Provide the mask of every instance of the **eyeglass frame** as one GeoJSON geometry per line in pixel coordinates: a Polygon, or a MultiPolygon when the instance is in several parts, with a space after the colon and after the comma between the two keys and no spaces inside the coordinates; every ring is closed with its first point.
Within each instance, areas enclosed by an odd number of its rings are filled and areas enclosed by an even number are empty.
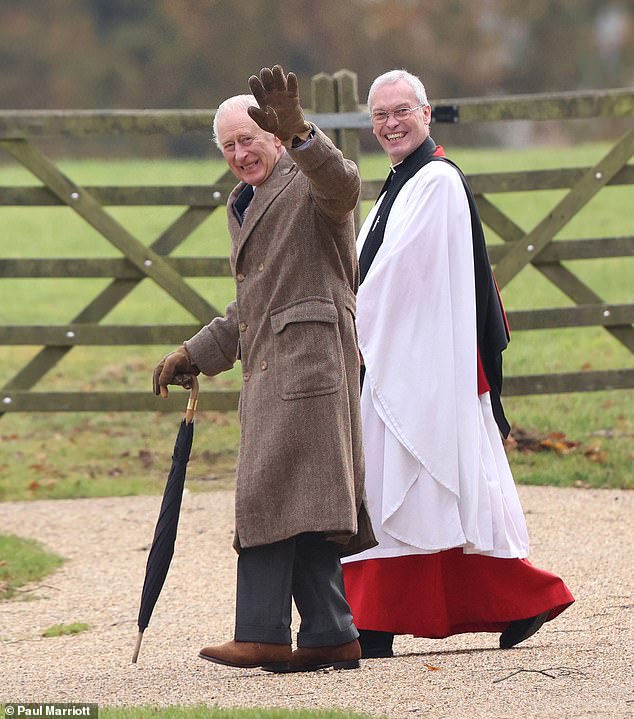
{"type": "Polygon", "coordinates": [[[383,118],[376,118],[374,110],[370,115],[371,120],[374,124],[383,125],[388,121],[390,116],[394,116],[399,121],[408,120],[412,113],[427,106],[425,104],[421,104],[412,108],[406,107],[400,107],[393,111],[375,111],[380,112],[386,116],[383,118]],[[402,112],[405,111],[408,113],[403,117],[397,117],[396,113],[402,112]]]}

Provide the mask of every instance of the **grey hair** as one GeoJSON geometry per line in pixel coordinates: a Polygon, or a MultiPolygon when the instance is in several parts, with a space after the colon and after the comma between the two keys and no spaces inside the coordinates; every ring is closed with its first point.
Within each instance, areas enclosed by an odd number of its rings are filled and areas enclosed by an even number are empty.
{"type": "Polygon", "coordinates": [[[369,111],[372,112],[372,99],[375,92],[379,87],[388,84],[393,84],[402,80],[406,81],[414,91],[419,104],[425,106],[429,105],[425,88],[421,80],[416,76],[403,69],[396,69],[384,73],[376,78],[371,85],[369,90],[367,103],[369,111]]]}
{"type": "Polygon", "coordinates": [[[219,119],[225,111],[235,109],[241,109],[246,110],[250,106],[258,106],[258,103],[253,95],[243,94],[245,95],[238,95],[228,98],[220,104],[216,112],[213,120],[212,139],[215,143],[218,149],[222,150],[221,144],[218,137],[218,125],[219,119]]]}

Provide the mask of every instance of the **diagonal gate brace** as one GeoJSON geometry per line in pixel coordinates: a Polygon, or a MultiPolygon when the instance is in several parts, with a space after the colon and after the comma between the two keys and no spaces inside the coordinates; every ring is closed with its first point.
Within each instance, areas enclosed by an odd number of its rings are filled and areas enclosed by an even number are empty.
{"type": "Polygon", "coordinates": [[[44,183],[55,195],[72,209],[116,247],[146,276],[154,281],[202,323],[207,323],[210,318],[218,314],[214,307],[187,284],[178,272],[167,263],[158,253],[144,245],[110,215],[91,194],[68,179],[51,161],[25,140],[3,140],[2,144],[8,152],[44,183]]]}
{"type": "Polygon", "coordinates": [[[592,168],[588,169],[563,198],[537,226],[514,245],[495,266],[495,275],[500,288],[504,287],[552,241],[557,232],[562,229],[579,210],[622,169],[634,152],[634,128],[631,128],[624,136],[610,151],[607,155],[592,168]]]}
{"type": "MultiPolygon", "coordinates": [[[[578,305],[585,304],[605,304],[605,301],[566,267],[559,262],[540,263],[539,258],[532,258],[532,264],[538,271],[574,302],[578,305]]],[[[506,242],[519,242],[524,236],[524,231],[485,196],[478,196],[477,201],[482,220],[506,242]]],[[[634,353],[634,329],[630,324],[620,326],[605,326],[605,330],[634,353]]],[[[497,263],[493,271],[497,275],[497,263]]]]}

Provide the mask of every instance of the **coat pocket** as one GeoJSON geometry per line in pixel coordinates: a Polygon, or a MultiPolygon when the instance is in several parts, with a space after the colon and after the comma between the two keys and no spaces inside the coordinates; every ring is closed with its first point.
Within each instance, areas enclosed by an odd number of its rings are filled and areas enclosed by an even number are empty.
{"type": "Polygon", "coordinates": [[[274,340],[275,372],[278,394],[285,400],[297,399],[339,392],[343,382],[343,353],[338,324],[338,311],[332,299],[318,297],[310,297],[272,310],[270,317],[274,340]]]}

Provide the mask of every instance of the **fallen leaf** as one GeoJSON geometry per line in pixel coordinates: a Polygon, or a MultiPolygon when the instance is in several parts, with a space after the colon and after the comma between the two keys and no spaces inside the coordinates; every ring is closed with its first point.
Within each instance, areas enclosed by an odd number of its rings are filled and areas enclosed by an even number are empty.
{"type": "Polygon", "coordinates": [[[505,444],[510,449],[515,449],[523,453],[540,451],[540,441],[542,436],[535,433],[535,432],[522,427],[514,427],[505,444]]]}
{"type": "Polygon", "coordinates": [[[584,456],[588,458],[591,461],[602,464],[606,462],[608,455],[607,451],[601,449],[600,445],[593,445],[583,452],[584,456]]]}
{"type": "Polygon", "coordinates": [[[144,468],[150,468],[154,463],[154,456],[152,452],[146,449],[140,449],[138,453],[139,460],[140,460],[144,468]]]}
{"type": "Polygon", "coordinates": [[[553,450],[558,454],[567,454],[573,451],[580,446],[580,443],[572,441],[566,439],[564,434],[560,432],[553,432],[545,438],[540,441],[540,446],[544,448],[553,450]]]}

